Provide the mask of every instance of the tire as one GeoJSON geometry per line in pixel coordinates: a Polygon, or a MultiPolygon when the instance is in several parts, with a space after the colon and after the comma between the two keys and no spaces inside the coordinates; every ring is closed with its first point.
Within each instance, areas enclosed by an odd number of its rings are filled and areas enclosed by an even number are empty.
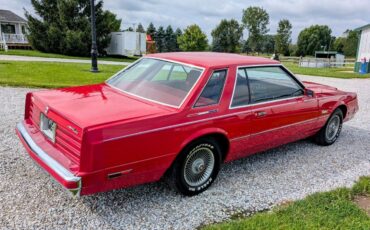
{"type": "Polygon", "coordinates": [[[336,141],[340,134],[342,129],[343,119],[343,114],[341,110],[340,109],[336,109],[332,114],[328,120],[325,125],[314,137],[314,141],[318,144],[323,146],[327,146],[332,144],[336,141]]]}
{"type": "Polygon", "coordinates": [[[211,138],[202,138],[193,142],[183,149],[172,166],[167,175],[167,182],[180,193],[187,196],[194,196],[206,190],[214,181],[217,177],[221,164],[222,159],[221,150],[217,142],[211,138]]]}

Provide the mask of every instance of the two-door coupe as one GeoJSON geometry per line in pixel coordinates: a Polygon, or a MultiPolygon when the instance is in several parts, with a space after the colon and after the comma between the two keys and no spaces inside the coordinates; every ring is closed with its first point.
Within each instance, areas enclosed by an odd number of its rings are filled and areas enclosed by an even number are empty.
{"type": "Polygon", "coordinates": [[[344,92],[332,87],[309,82],[302,82],[278,62],[269,59],[231,54],[197,52],[199,53],[167,53],[148,55],[140,59],[101,84],[50,90],[28,93],[26,97],[25,114],[24,120],[17,125],[16,130],[29,155],[63,186],[74,194],[84,195],[156,181],[164,177],[184,195],[195,195],[207,189],[216,178],[222,163],[248,156],[255,153],[304,138],[311,137],[320,145],[329,145],[335,142],[341,131],[343,122],[351,119],[358,110],[357,94],[344,92]]]}

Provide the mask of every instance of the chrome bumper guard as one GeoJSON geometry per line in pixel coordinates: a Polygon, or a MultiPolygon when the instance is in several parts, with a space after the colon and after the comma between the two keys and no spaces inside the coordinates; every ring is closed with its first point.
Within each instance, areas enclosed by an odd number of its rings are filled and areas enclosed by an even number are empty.
{"type": "Polygon", "coordinates": [[[50,168],[55,172],[64,180],[68,182],[74,182],[78,184],[78,187],[75,189],[67,189],[74,195],[75,195],[79,196],[80,194],[82,184],[81,177],[78,177],[74,175],[60,164],[52,158],[37,145],[33,140],[29,134],[24,126],[22,122],[17,124],[17,128],[20,133],[25,141],[33,152],[50,168]]]}

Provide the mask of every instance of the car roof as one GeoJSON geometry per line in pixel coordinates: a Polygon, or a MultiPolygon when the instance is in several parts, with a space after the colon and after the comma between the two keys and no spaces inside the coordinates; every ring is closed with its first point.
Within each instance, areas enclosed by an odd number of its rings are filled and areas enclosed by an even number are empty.
{"type": "Polygon", "coordinates": [[[253,65],[263,65],[280,64],[280,62],[266,58],[251,56],[247,56],[243,55],[226,53],[208,52],[174,52],[170,53],[163,53],[149,54],[145,56],[154,58],[165,59],[170,61],[174,61],[207,68],[208,67],[228,66],[233,65],[246,65],[244,66],[253,65]]]}

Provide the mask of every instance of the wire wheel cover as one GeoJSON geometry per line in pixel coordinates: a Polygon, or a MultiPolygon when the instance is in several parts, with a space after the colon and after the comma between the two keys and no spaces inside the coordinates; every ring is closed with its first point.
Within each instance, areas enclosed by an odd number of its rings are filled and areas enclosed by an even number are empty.
{"type": "Polygon", "coordinates": [[[215,158],[212,150],[207,147],[202,147],[195,150],[191,151],[186,160],[184,166],[184,178],[187,184],[191,186],[196,187],[201,185],[207,181],[210,177],[213,171],[215,164],[215,158]]]}
{"type": "Polygon", "coordinates": [[[340,120],[339,116],[335,115],[337,116],[331,117],[333,118],[329,121],[328,126],[326,130],[326,138],[329,140],[333,140],[337,134],[340,128],[340,120]]]}

